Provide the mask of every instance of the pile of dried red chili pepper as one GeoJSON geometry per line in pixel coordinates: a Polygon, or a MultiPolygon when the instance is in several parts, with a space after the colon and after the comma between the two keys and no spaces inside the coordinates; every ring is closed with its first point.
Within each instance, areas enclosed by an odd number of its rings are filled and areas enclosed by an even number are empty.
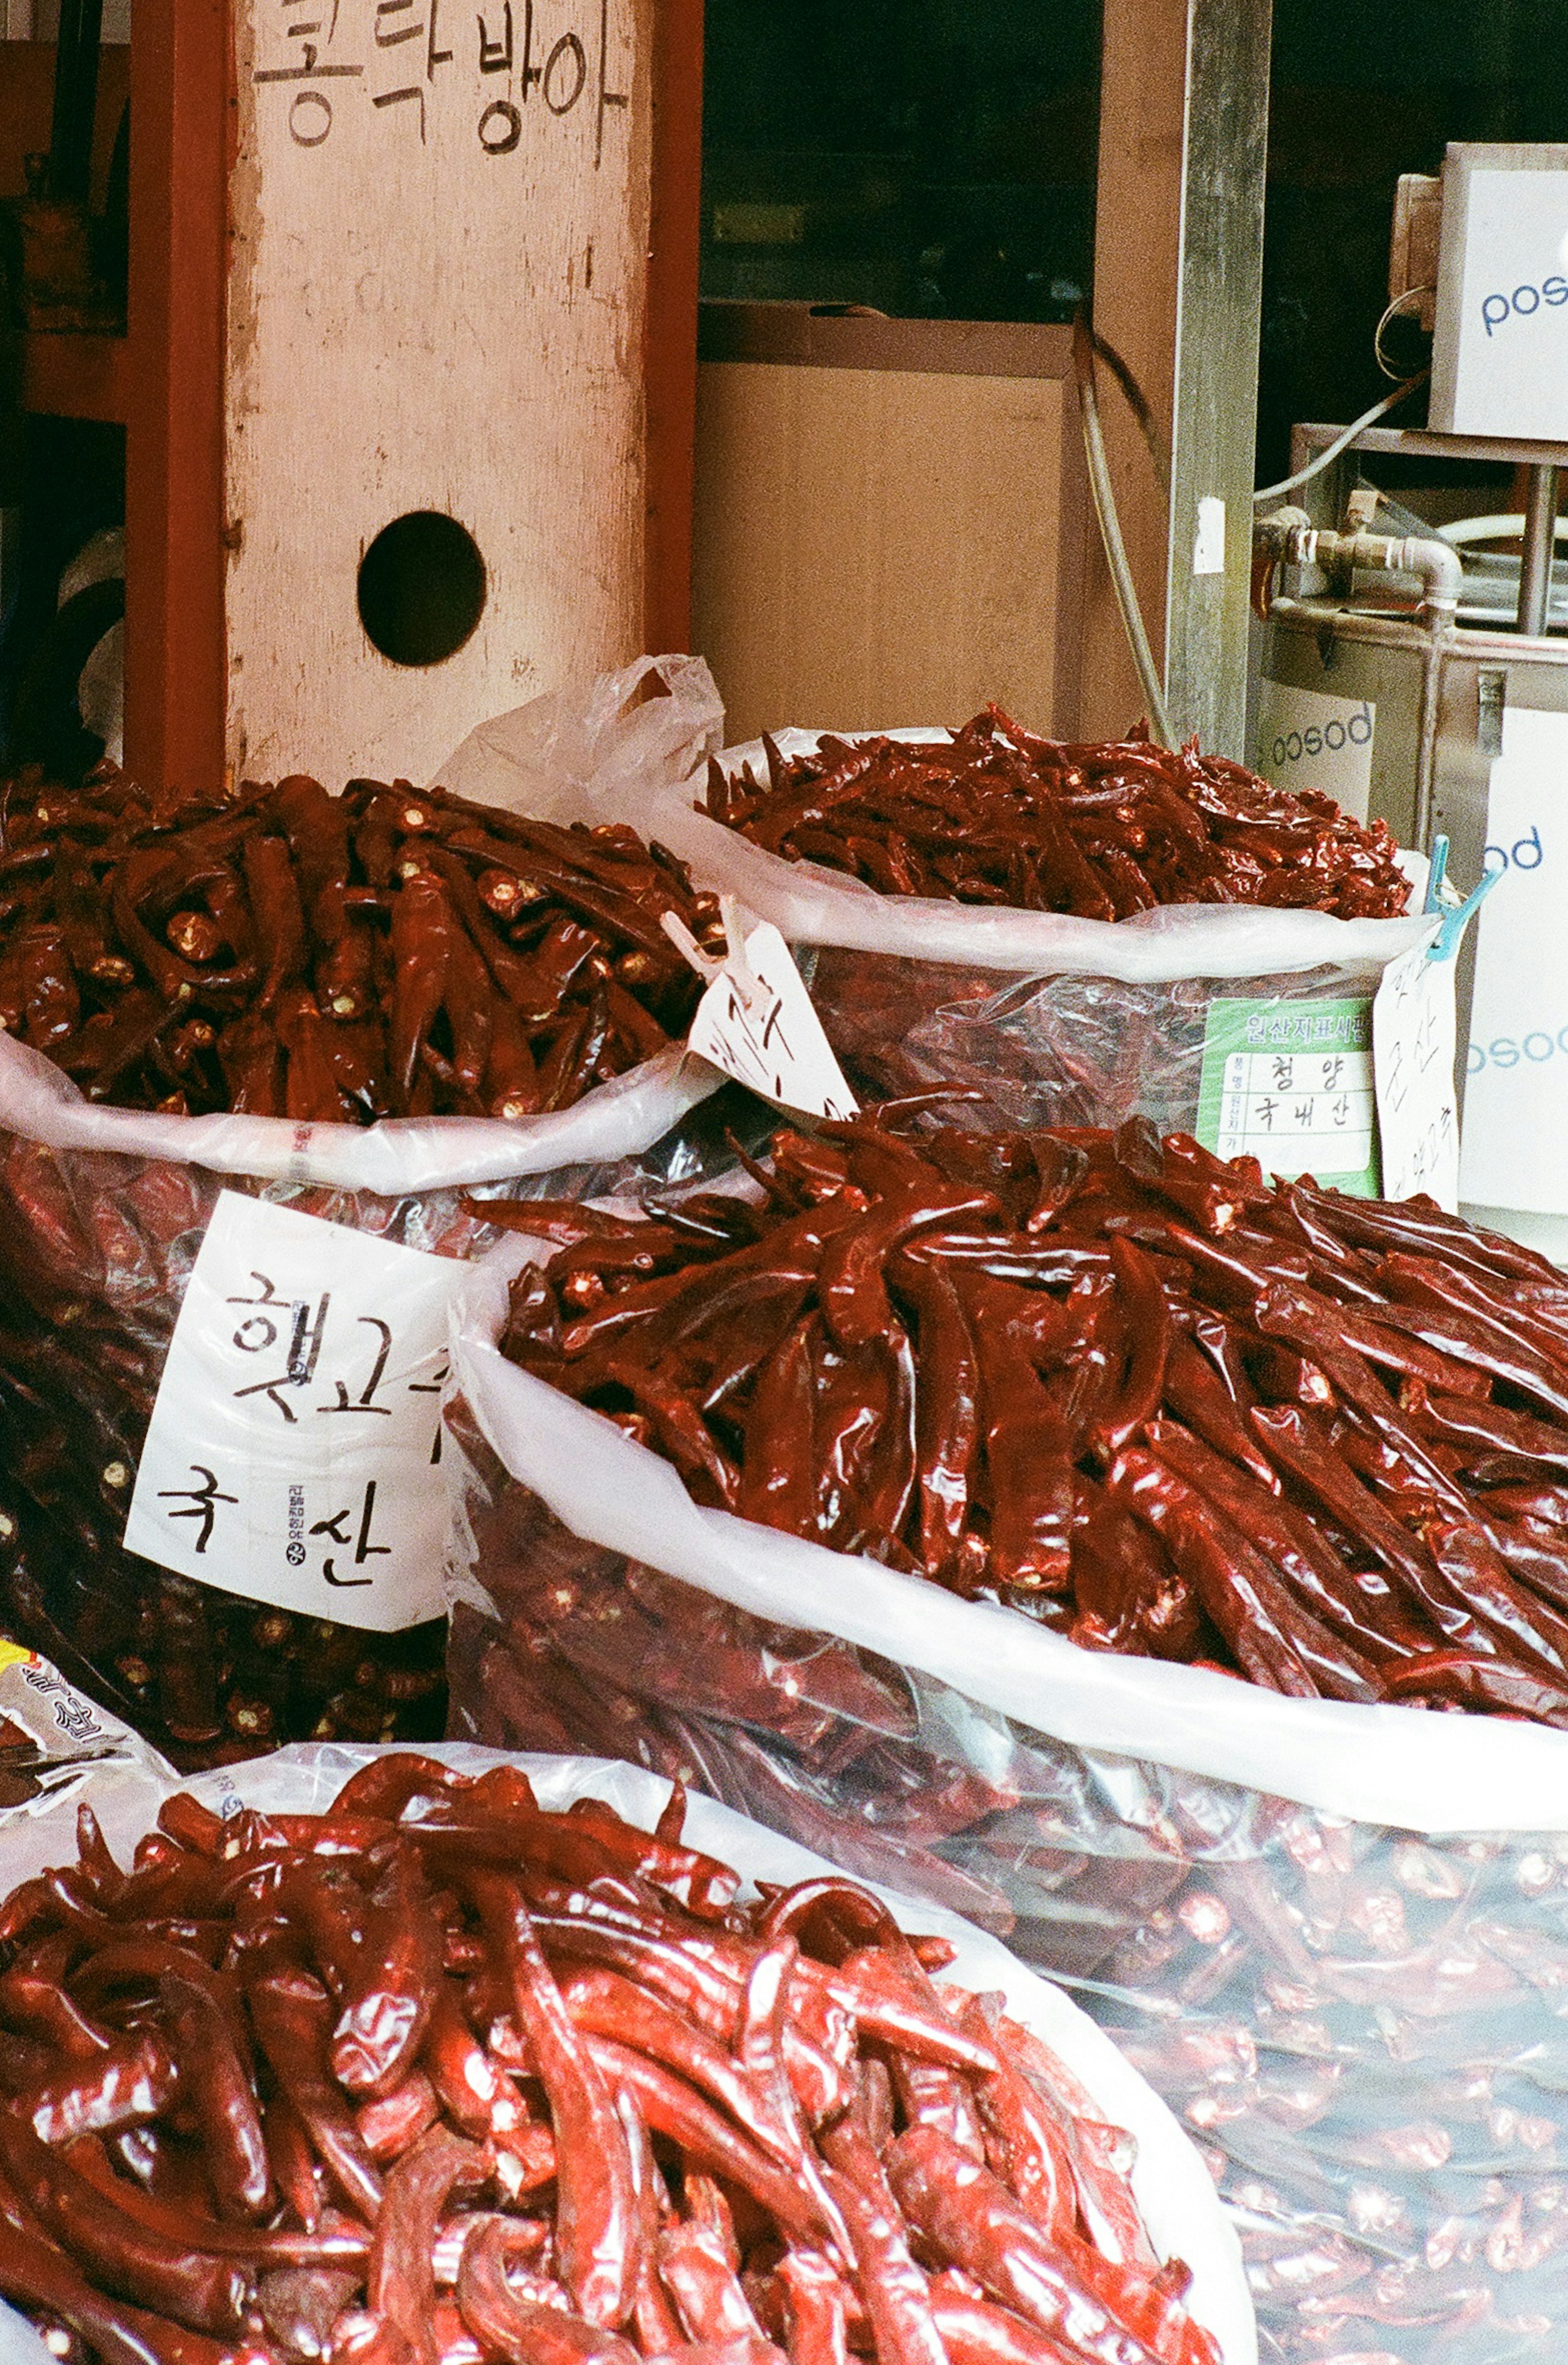
{"type": "Polygon", "coordinates": [[[513,1118],[569,1106],[592,1086],[658,1053],[684,1034],[701,986],[659,926],[666,910],[711,943],[718,915],[675,857],[619,825],[562,827],[401,783],[353,782],[340,798],[304,776],[169,807],[109,769],[75,792],[24,779],[0,789],[0,1026],[58,1062],[93,1100],[184,1115],[224,1110],[364,1125],[388,1115],[454,1114],[513,1118]]]}
{"type": "Polygon", "coordinates": [[[1081,745],[1049,741],[1024,729],[992,704],[947,739],[918,743],[823,736],[813,752],[785,757],[766,735],[767,780],[710,762],[706,810],[769,851],[848,872],[883,892],[1115,920],[1163,904],[1227,902],[1320,910],[1345,918],[1388,917],[1404,912],[1408,891],[1386,824],[1359,824],[1322,792],[1279,790],[1230,760],[1200,755],[1195,741],[1173,754],[1145,739],[1081,745]]]}
{"type": "Polygon", "coordinates": [[[755,1198],[701,1194],[644,1220],[532,1203],[504,1219],[561,1245],[515,1283],[505,1351],[673,1461],[699,1501],[1017,1607],[1087,1647],[1216,1664],[1290,1695],[1493,1710],[1568,1727],[1568,1281],[1542,1258],[1417,1200],[1393,1205],[1263,1180],[1255,1160],[1219,1161],[1190,1138],[1148,1126],[985,1136],[948,1124],[913,1137],[931,1096],[776,1138],[755,1198]]]}
{"type": "Polygon", "coordinates": [[[0,2291],[112,2365],[214,2365],[236,2355],[361,2365],[631,2365],[639,2355],[718,2365],[844,2365],[848,2348],[901,2365],[1218,2365],[1216,2344],[1183,2310],[1188,2270],[1156,2258],[1126,2180],[1129,2147],[1049,2048],[984,2000],[931,1978],[953,1956],[946,1941],[906,1937],[873,1895],[833,1876],[739,1903],[737,1873],[683,1844],[680,1791],[649,1834],[590,1799],[548,1813],[511,1766],[470,1780],[420,1756],[388,1755],[353,1776],[326,1815],[213,1814],[186,1795],[171,1800],[125,1873],[84,1809],[78,1865],[23,1883],[1,1907],[0,2291]]]}

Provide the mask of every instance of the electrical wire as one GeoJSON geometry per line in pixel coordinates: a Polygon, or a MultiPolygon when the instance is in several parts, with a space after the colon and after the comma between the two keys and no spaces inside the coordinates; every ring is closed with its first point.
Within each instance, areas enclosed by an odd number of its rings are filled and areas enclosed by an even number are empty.
{"type": "Polygon", "coordinates": [[[1081,422],[1092,502],[1124,629],[1138,676],[1154,738],[1165,748],[1173,749],[1176,744],[1165,704],[1163,686],[1154,662],[1121,532],[1102,432],[1096,387],[1094,338],[1081,309],[1073,323],[1073,358],[1080,400],[1081,422]]]}
{"type": "Polygon", "coordinates": [[[1255,507],[1275,499],[1301,487],[1333,462],[1363,432],[1429,379],[1429,367],[1405,381],[1366,410],[1306,465],[1283,480],[1255,491],[1252,498],[1255,507]]]}
{"type": "Polygon", "coordinates": [[[1117,380],[1144,440],[1164,500],[1169,508],[1170,494],[1170,476],[1169,460],[1148,399],[1132,369],[1108,340],[1089,322],[1089,331],[1096,357],[1106,364],[1117,380]]]}
{"type": "Polygon", "coordinates": [[[1383,331],[1387,325],[1411,299],[1436,293],[1435,286],[1425,286],[1405,289],[1390,302],[1380,318],[1373,333],[1374,357],[1382,374],[1392,381],[1399,381],[1403,373],[1389,363],[1383,351],[1382,340],[1383,331]]]}
{"type": "MultiPolygon", "coordinates": [[[[1095,362],[1098,353],[1119,381],[1148,447],[1168,503],[1170,495],[1170,473],[1147,399],[1123,357],[1092,327],[1085,309],[1081,308],[1073,322],[1073,358],[1080,400],[1081,422],[1092,502],[1126,640],[1137,672],[1154,737],[1166,748],[1174,748],[1175,741],[1123,540],[1100,420],[1095,362]]],[[[1349,426],[1320,454],[1292,476],[1253,493],[1256,507],[1296,489],[1325,469],[1362,432],[1429,379],[1429,367],[1404,380],[1349,426]]],[[[1406,290],[1385,309],[1373,334],[1374,355],[1385,375],[1394,375],[1382,354],[1381,337],[1387,321],[1412,297],[1434,291],[1424,287],[1406,290]]]]}

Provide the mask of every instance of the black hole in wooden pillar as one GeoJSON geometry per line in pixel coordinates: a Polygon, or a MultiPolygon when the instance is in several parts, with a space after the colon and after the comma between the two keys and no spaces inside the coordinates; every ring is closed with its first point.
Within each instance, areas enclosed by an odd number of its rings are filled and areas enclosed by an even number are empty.
{"type": "Polygon", "coordinates": [[[434,510],[416,510],[394,520],[374,539],[358,567],[358,611],[366,635],[378,651],[393,662],[405,667],[430,667],[444,661],[464,645],[476,626],[486,602],[487,578],[484,560],[472,536],[452,517],[434,510]]]}

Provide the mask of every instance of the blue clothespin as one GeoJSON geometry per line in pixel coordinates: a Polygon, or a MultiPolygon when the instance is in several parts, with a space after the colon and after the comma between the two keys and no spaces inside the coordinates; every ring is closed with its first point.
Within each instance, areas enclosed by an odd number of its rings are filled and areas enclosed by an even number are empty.
{"type": "Polygon", "coordinates": [[[1428,914],[1441,913],[1441,925],[1438,937],[1428,949],[1428,959],[1445,960],[1455,958],[1469,921],[1503,874],[1502,867],[1484,869],[1479,883],[1470,896],[1460,902],[1445,885],[1449,841],[1445,835],[1434,840],[1424,912],[1428,914]]]}
{"type": "Polygon", "coordinates": [[[1426,914],[1434,913],[1441,908],[1450,840],[1446,834],[1440,834],[1434,840],[1430,859],[1423,910],[1426,914]]]}

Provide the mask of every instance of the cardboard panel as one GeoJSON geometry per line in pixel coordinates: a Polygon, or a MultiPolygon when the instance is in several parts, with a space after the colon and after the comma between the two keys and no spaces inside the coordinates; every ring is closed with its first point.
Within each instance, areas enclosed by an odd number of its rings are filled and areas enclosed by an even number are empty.
{"type": "MultiPolygon", "coordinates": [[[[1074,454],[1064,447],[1064,386],[1059,375],[970,375],[947,367],[823,366],[740,361],[703,363],[699,374],[693,633],[725,697],[732,742],[788,723],[852,728],[961,721],[993,698],[1035,727],[1070,730],[1075,725],[1077,609],[1083,532],[1074,454]]],[[[926,323],[899,325],[915,353],[926,323]]],[[[1014,337],[1059,338],[1061,331],[1007,331],[1014,337]]],[[[829,324],[868,331],[881,323],[829,324]]]]}

